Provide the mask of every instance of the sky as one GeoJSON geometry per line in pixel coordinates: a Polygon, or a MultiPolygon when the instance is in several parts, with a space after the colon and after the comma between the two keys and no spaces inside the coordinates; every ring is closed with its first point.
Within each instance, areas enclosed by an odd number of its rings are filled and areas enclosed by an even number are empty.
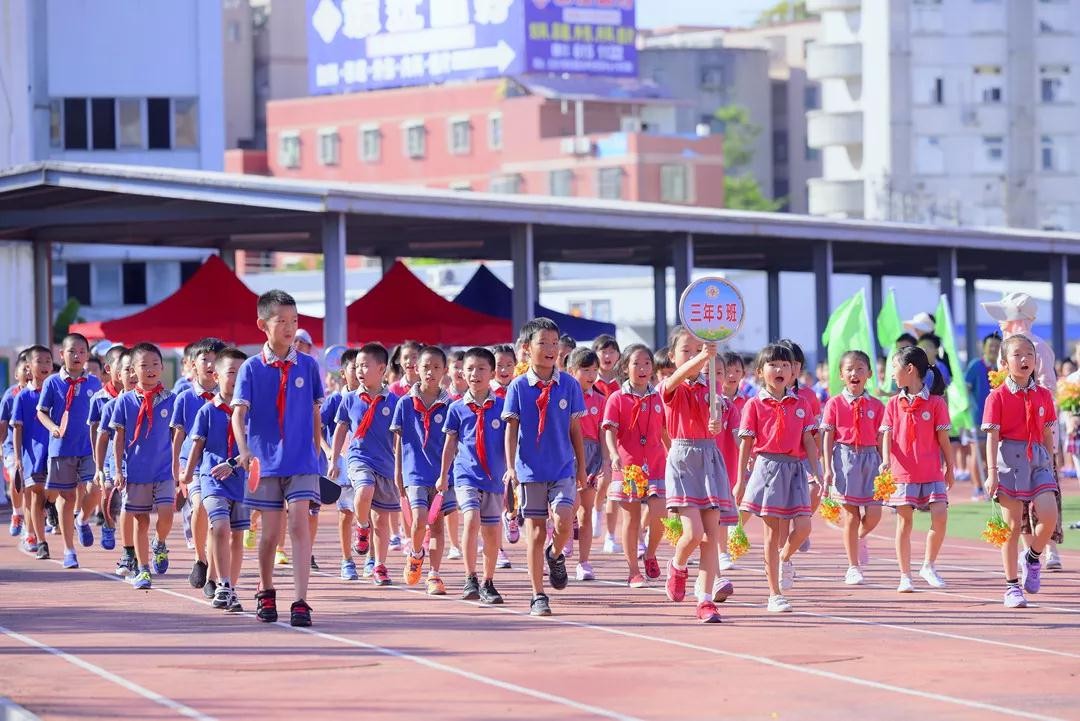
{"type": "Polygon", "coordinates": [[[776,4],[776,0],[637,0],[637,26],[643,28],[677,25],[683,24],[733,26],[746,26],[752,24],[761,11],[776,4]]]}

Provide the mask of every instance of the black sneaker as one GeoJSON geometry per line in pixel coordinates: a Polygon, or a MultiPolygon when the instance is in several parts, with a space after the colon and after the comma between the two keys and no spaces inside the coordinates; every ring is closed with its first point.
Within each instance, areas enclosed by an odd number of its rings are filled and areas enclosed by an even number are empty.
{"type": "Polygon", "coordinates": [[[462,600],[468,600],[473,601],[481,599],[480,588],[477,576],[474,574],[468,576],[465,583],[462,595],[462,600]]]}
{"type": "Polygon", "coordinates": [[[201,588],[205,586],[207,581],[207,575],[208,567],[206,563],[198,560],[196,560],[189,575],[188,580],[192,588],[201,588]]]}
{"type": "Polygon", "coordinates": [[[256,614],[258,620],[268,623],[275,623],[278,619],[278,613],[276,607],[276,589],[271,589],[258,592],[255,597],[258,608],[256,614]]]}
{"type": "Polygon", "coordinates": [[[312,609],[303,599],[293,602],[290,608],[290,624],[295,627],[308,627],[312,625],[311,613],[312,609]]]}
{"type": "Polygon", "coordinates": [[[225,610],[230,613],[238,613],[243,612],[243,608],[234,589],[231,594],[229,601],[229,604],[225,610]]]}
{"type": "Polygon", "coordinates": [[[225,583],[217,586],[214,597],[211,602],[212,607],[219,609],[224,609],[228,608],[231,599],[234,594],[229,584],[225,583]]]}
{"type": "Polygon", "coordinates": [[[105,521],[104,516],[101,510],[98,510],[92,518],[92,523],[97,526],[103,526],[105,521]]]}
{"type": "Polygon", "coordinates": [[[310,564],[311,569],[316,571],[320,570],[320,568],[316,561],[315,557],[313,554],[311,557],[311,566],[310,564]]]}
{"type": "Polygon", "coordinates": [[[548,616],[552,615],[547,595],[543,594],[537,594],[532,598],[530,609],[530,615],[535,616],[548,616]]]}
{"type": "Polygon", "coordinates": [[[487,579],[482,586],[479,593],[481,602],[485,604],[496,605],[504,604],[503,598],[498,592],[495,587],[492,579],[487,579]]]}
{"type": "Polygon", "coordinates": [[[565,562],[565,558],[561,553],[557,559],[552,556],[553,546],[549,545],[545,550],[545,555],[549,570],[549,580],[552,587],[556,590],[562,590],[566,588],[568,581],[568,576],[565,562]]]}
{"type": "Polygon", "coordinates": [[[46,502],[45,506],[46,520],[47,525],[51,526],[59,531],[60,524],[59,521],[57,508],[55,504],[51,502],[46,502]]]}
{"type": "Polygon", "coordinates": [[[217,585],[215,581],[208,579],[202,587],[204,595],[207,599],[212,599],[215,597],[217,585]]]}
{"type": "Polygon", "coordinates": [[[43,540],[39,542],[36,554],[36,558],[39,560],[46,560],[50,559],[50,554],[48,544],[43,540]]]}

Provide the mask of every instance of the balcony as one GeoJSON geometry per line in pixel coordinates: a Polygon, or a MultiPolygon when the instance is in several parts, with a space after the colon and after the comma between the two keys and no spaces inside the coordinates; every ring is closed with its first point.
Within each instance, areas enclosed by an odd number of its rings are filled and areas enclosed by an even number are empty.
{"type": "Polygon", "coordinates": [[[854,112],[832,113],[824,111],[812,111],[807,113],[807,142],[810,147],[819,149],[829,146],[836,146],[841,145],[848,146],[861,144],[863,139],[863,114],[859,111],[854,112]]]}
{"type": "Polygon", "coordinates": [[[818,14],[829,11],[860,11],[862,3],[861,0],[806,0],[806,8],[809,13],[818,14]]]}
{"type": "Polygon", "coordinates": [[[862,48],[860,43],[840,44],[828,44],[814,43],[808,47],[806,68],[808,77],[814,80],[821,80],[835,78],[845,79],[858,77],[862,76],[862,48]]]}
{"type": "Polygon", "coordinates": [[[862,217],[864,212],[864,182],[860,180],[828,180],[820,178],[809,179],[808,186],[808,193],[809,211],[810,215],[823,216],[862,217]]]}

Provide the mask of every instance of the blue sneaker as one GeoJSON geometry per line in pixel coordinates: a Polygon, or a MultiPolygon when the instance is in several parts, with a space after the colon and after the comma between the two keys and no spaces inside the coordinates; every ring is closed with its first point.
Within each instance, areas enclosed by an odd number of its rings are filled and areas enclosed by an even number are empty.
{"type": "Polygon", "coordinates": [[[365,563],[363,570],[363,578],[370,578],[374,575],[375,562],[374,558],[368,558],[365,563]]]}
{"type": "Polygon", "coordinates": [[[149,590],[152,586],[151,576],[150,571],[144,568],[133,578],[133,585],[136,590],[149,590]]]}
{"type": "Polygon", "coordinates": [[[23,528],[23,517],[15,512],[11,518],[9,528],[9,534],[13,537],[18,537],[21,535],[23,528]]]}
{"type": "Polygon", "coordinates": [[[115,547],[115,529],[107,526],[102,526],[100,544],[104,550],[113,550],[115,547]]]}
{"type": "Polygon", "coordinates": [[[352,559],[342,560],[340,571],[340,579],[348,581],[353,581],[358,580],[358,576],[356,566],[352,559]]]}
{"type": "Polygon", "coordinates": [[[57,532],[57,527],[46,522],[45,529],[45,535],[55,535],[57,532]]]}
{"type": "Polygon", "coordinates": [[[75,569],[79,568],[79,563],[75,552],[71,550],[65,550],[62,566],[66,569],[75,569]]]}
{"type": "Polygon", "coordinates": [[[169,567],[168,550],[164,542],[160,541],[155,541],[152,548],[153,557],[152,562],[153,573],[156,575],[162,575],[166,573],[169,567]]]}
{"type": "Polygon", "coordinates": [[[94,536],[90,525],[84,523],[78,525],[79,536],[80,542],[83,547],[91,547],[94,542],[94,536]]]}

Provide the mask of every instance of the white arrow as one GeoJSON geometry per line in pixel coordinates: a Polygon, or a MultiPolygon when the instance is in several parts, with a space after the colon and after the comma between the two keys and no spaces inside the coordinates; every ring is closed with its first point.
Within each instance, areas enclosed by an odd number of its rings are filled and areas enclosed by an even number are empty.
{"type": "Polygon", "coordinates": [[[451,71],[463,71],[494,67],[498,68],[500,72],[505,72],[515,59],[516,54],[513,48],[502,39],[494,46],[454,51],[451,55],[451,71]]]}

